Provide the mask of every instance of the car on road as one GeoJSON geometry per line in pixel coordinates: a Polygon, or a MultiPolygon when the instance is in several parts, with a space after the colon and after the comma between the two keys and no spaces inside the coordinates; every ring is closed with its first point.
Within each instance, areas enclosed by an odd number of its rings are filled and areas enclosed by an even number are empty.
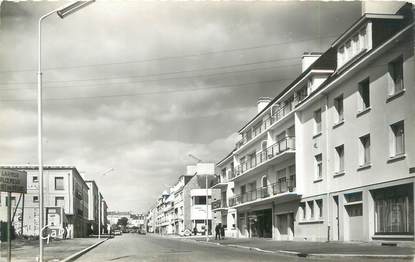
{"type": "Polygon", "coordinates": [[[122,235],[122,231],[117,229],[118,230],[114,230],[114,235],[122,235]]]}

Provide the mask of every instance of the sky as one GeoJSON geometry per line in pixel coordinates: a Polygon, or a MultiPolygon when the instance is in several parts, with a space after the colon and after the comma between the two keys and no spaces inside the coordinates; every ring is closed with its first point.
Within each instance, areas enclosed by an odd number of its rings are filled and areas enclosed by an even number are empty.
{"type": "MultiPolygon", "coordinates": [[[[161,192],[176,182],[179,176],[185,174],[185,166],[196,162],[187,155],[192,154],[206,162],[217,162],[232,151],[238,138],[237,131],[257,113],[256,103],[259,97],[274,97],[301,73],[301,57],[304,52],[322,52],[361,15],[360,2],[170,2],[98,1],[63,20],[54,14],[43,21],[42,42],[42,57],[44,92],[44,164],[74,166],[88,178],[96,181],[111,210],[120,211],[147,212],[161,192]],[[113,172],[101,175],[110,168],[114,168],[113,172]]],[[[0,12],[0,134],[0,165],[37,165],[37,120],[36,87],[37,46],[37,21],[40,16],[68,2],[6,2],[2,1],[0,12]]]]}

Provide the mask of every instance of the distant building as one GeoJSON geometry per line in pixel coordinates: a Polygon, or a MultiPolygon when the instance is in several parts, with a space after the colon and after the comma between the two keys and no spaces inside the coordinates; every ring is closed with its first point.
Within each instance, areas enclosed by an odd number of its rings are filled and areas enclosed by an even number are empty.
{"type": "Polygon", "coordinates": [[[199,233],[204,232],[205,219],[207,218],[210,232],[212,228],[212,217],[210,209],[212,194],[214,195],[220,191],[208,189],[208,209],[206,212],[206,191],[201,189],[206,189],[206,175],[208,179],[208,187],[214,184],[216,178],[214,174],[214,164],[210,163],[200,163],[193,166],[187,166],[186,175],[180,176],[178,180],[174,186],[163,192],[157,200],[156,206],[150,210],[147,216],[147,227],[150,232],[162,234],[176,234],[183,235],[187,231],[192,232],[195,227],[199,233]],[[205,215],[208,211],[208,216],[205,215]]]}
{"type": "Polygon", "coordinates": [[[108,211],[106,217],[110,225],[117,225],[118,220],[123,217],[127,217],[125,218],[129,219],[131,214],[130,212],[124,212],[112,211],[108,211]]]}

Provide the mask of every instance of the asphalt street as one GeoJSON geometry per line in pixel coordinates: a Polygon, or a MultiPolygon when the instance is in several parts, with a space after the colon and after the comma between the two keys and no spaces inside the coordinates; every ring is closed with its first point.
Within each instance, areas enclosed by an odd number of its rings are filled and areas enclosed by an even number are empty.
{"type": "Polygon", "coordinates": [[[80,257],[77,261],[118,261],[122,262],[127,261],[207,261],[211,262],[226,261],[282,261],[286,262],[293,261],[334,261],[338,262],[347,261],[380,261],[376,259],[344,258],[321,258],[319,259],[305,258],[279,254],[271,254],[255,251],[231,247],[218,246],[204,243],[198,243],[188,239],[172,238],[167,238],[150,235],[125,234],[116,237],[107,241],[80,257]]]}

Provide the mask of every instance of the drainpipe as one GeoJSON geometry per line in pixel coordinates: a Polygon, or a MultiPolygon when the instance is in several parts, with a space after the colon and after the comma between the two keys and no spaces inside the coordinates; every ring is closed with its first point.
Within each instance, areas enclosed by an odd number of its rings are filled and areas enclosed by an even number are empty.
{"type": "Polygon", "coordinates": [[[329,100],[328,95],[324,95],[325,101],[324,109],[325,129],[325,138],[326,146],[325,146],[326,163],[325,168],[326,166],[326,197],[327,201],[326,205],[327,213],[327,242],[330,242],[330,234],[331,226],[330,219],[331,221],[330,198],[330,176],[328,170],[328,169],[330,161],[329,155],[330,157],[329,150],[329,133],[328,135],[329,127],[328,106],[329,100]]]}

